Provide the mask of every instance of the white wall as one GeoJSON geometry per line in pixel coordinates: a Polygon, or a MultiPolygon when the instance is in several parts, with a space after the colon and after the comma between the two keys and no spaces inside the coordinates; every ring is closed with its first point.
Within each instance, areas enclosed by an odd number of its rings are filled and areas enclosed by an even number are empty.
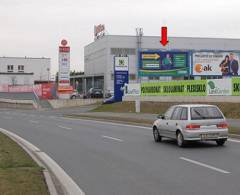
{"type": "MultiPolygon", "coordinates": [[[[51,64],[50,58],[30,58],[12,57],[0,57],[0,72],[7,73],[7,66],[9,65],[13,65],[14,67],[13,73],[18,73],[18,65],[23,65],[24,67],[24,73],[35,73],[33,74],[33,78],[34,82],[36,80],[47,81],[48,79],[48,75],[50,78],[51,64]],[[48,70],[49,68],[49,72],[48,70]]],[[[0,76],[1,78],[1,74],[0,76]]]]}
{"type": "Polygon", "coordinates": [[[33,75],[24,75],[8,74],[3,74],[5,75],[0,74],[0,85],[4,84],[9,85],[32,85],[34,84],[33,75]]]}

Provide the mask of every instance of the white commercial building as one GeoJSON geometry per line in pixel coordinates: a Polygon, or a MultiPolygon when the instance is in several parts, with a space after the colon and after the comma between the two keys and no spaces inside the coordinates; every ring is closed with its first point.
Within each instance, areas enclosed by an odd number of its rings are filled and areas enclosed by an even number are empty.
{"type": "MultiPolygon", "coordinates": [[[[136,36],[106,35],[84,47],[84,68],[85,76],[88,80],[86,81],[85,85],[87,89],[97,84],[93,79],[97,77],[102,78],[104,84],[103,88],[106,90],[113,90],[114,80],[113,82],[114,76],[114,56],[129,56],[129,82],[132,83],[137,82],[138,76],[137,77],[138,69],[138,50],[182,50],[217,50],[215,51],[224,50],[230,51],[235,50],[240,50],[240,39],[205,38],[179,37],[169,37],[169,44],[164,48],[160,43],[160,36],[143,36],[140,38],[136,36]]],[[[184,78],[161,77],[146,77],[141,79],[144,81],[169,80],[174,79],[182,79],[184,78]]]]}
{"type": "Polygon", "coordinates": [[[31,85],[35,83],[47,81],[50,79],[51,63],[51,62],[50,58],[39,58],[17,57],[0,57],[0,84],[17,85],[31,85]]]}

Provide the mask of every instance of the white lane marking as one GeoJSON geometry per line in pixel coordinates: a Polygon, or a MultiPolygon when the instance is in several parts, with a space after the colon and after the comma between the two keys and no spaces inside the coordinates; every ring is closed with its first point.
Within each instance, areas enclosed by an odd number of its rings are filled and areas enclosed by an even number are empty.
{"type": "MultiPolygon", "coordinates": [[[[118,126],[131,127],[145,129],[151,130],[153,128],[149,127],[142,126],[132,125],[125,124],[110,122],[99,121],[95,121],[88,119],[79,119],[81,118],[77,119],[75,118],[61,117],[62,119],[75,120],[89,121],[102,124],[108,124],[118,126]]],[[[119,122],[121,122],[120,120],[119,122]]]]}
{"type": "Polygon", "coordinates": [[[58,127],[64,129],[71,130],[72,128],[59,125],[58,126],[58,127]]]}
{"type": "Polygon", "coordinates": [[[38,124],[39,122],[40,121],[30,120],[28,121],[31,123],[33,123],[38,124]]]}
{"type": "Polygon", "coordinates": [[[240,140],[232,139],[228,139],[228,141],[238,143],[240,143],[240,140]]]}
{"type": "Polygon", "coordinates": [[[102,135],[102,138],[110,139],[115,141],[122,142],[124,141],[121,139],[116,138],[108,136],[106,136],[102,135]]]}
{"type": "Polygon", "coordinates": [[[194,160],[189,159],[184,157],[180,157],[180,159],[194,164],[204,167],[210,169],[214,170],[221,173],[227,174],[231,173],[227,171],[222,169],[217,168],[213,166],[202,163],[194,160]]]}

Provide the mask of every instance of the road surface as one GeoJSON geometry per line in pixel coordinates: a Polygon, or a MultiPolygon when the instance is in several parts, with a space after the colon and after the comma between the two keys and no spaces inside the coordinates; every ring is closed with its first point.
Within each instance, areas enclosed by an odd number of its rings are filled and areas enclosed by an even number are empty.
{"type": "Polygon", "coordinates": [[[204,194],[217,195],[224,194],[239,195],[240,191],[240,141],[234,140],[228,141],[224,147],[217,147],[214,142],[200,143],[195,143],[190,145],[186,148],[179,148],[174,141],[166,139],[161,143],[154,143],[151,129],[144,127],[140,128],[135,126],[85,120],[79,120],[63,118],[57,111],[28,111],[5,109],[0,109],[0,127],[13,132],[31,142],[45,152],[57,162],[73,179],[87,195],[187,195],[200,195],[204,194]]]}

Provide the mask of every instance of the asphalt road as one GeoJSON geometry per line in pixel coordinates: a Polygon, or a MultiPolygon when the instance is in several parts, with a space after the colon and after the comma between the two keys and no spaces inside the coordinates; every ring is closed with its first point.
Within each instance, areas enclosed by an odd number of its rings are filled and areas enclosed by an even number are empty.
{"type": "Polygon", "coordinates": [[[87,195],[196,195],[208,194],[211,195],[240,194],[240,141],[234,140],[228,141],[224,147],[217,147],[214,142],[196,143],[190,145],[186,148],[178,148],[175,142],[170,140],[166,139],[161,143],[154,143],[151,129],[147,128],[141,128],[129,125],[116,124],[104,122],[97,122],[85,120],[78,120],[62,118],[58,113],[52,112],[27,111],[0,109],[0,127],[11,131],[31,142],[54,159],[73,179],[87,195]]]}

